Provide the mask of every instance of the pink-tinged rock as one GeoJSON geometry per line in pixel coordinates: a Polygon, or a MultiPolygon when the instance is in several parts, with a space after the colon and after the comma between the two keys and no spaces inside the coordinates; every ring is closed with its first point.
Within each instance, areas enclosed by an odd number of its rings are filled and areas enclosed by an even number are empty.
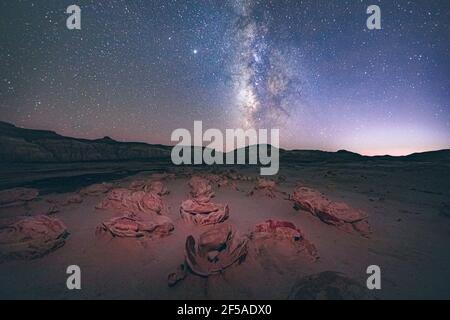
{"type": "Polygon", "coordinates": [[[114,186],[110,183],[101,183],[97,184],[94,184],[89,186],[82,189],[81,189],[79,193],[84,196],[94,196],[104,194],[111,190],[114,186]]]}
{"type": "Polygon", "coordinates": [[[39,210],[39,214],[46,215],[52,215],[57,213],[60,212],[60,206],[57,204],[51,204],[44,208],[40,211],[39,210]]]}
{"type": "Polygon", "coordinates": [[[213,187],[221,188],[230,187],[230,188],[238,191],[238,188],[235,180],[230,178],[229,178],[227,174],[206,174],[202,176],[211,183],[213,187]]]}
{"type": "Polygon", "coordinates": [[[166,195],[170,193],[166,186],[165,186],[163,182],[159,181],[151,181],[144,189],[144,191],[157,194],[157,195],[162,196],[166,195]]]}
{"type": "Polygon", "coordinates": [[[321,193],[315,190],[301,186],[296,188],[291,196],[291,200],[294,201],[296,207],[310,212],[324,222],[328,224],[334,225],[348,231],[354,231],[364,236],[368,236],[370,233],[370,228],[367,221],[368,216],[363,211],[352,208],[345,203],[332,201],[328,199],[321,193]]]}
{"type": "Polygon", "coordinates": [[[232,169],[227,171],[222,175],[225,177],[231,180],[238,181],[248,181],[252,180],[252,178],[248,176],[243,175],[239,173],[235,170],[232,169]]]}
{"type": "Polygon", "coordinates": [[[69,196],[68,196],[66,200],[64,201],[62,205],[65,206],[67,206],[73,204],[79,204],[83,202],[83,199],[80,194],[73,194],[69,196]]]}
{"type": "Polygon", "coordinates": [[[143,190],[146,184],[146,181],[144,180],[135,180],[131,182],[129,186],[129,189],[137,191],[139,191],[143,190]]]}
{"type": "Polygon", "coordinates": [[[151,174],[150,179],[153,180],[157,180],[161,181],[173,179],[176,177],[174,173],[170,173],[164,172],[162,173],[157,173],[151,174]]]}
{"type": "Polygon", "coordinates": [[[76,193],[67,197],[62,204],[64,207],[69,206],[73,204],[79,204],[83,202],[83,198],[80,194],[76,193]]]}
{"type": "Polygon", "coordinates": [[[306,252],[313,260],[317,260],[319,258],[316,247],[308,240],[307,240],[303,234],[293,223],[286,221],[275,220],[269,219],[264,222],[257,225],[252,233],[252,239],[274,239],[278,241],[285,241],[290,244],[295,246],[299,252],[306,252]]]}
{"type": "Polygon", "coordinates": [[[186,265],[184,264],[180,264],[182,265],[179,265],[176,271],[168,275],[168,286],[171,287],[175,286],[177,283],[185,279],[187,276],[188,275],[186,265]]]}
{"type": "Polygon", "coordinates": [[[194,199],[189,199],[182,202],[180,210],[180,214],[185,221],[197,225],[207,225],[220,223],[224,221],[228,218],[229,214],[229,209],[228,205],[218,204],[210,202],[200,202],[194,199]]]}
{"type": "Polygon", "coordinates": [[[122,216],[113,218],[104,222],[98,227],[95,234],[100,235],[106,233],[110,234],[114,237],[128,237],[139,238],[143,237],[152,238],[159,238],[167,236],[175,229],[171,219],[165,216],[139,214],[127,213],[122,216]]]}
{"type": "Polygon", "coordinates": [[[38,197],[39,193],[38,189],[26,188],[16,188],[10,189],[0,191],[0,207],[4,207],[21,205],[38,197]]]}
{"type": "Polygon", "coordinates": [[[110,209],[122,212],[143,213],[155,213],[160,215],[166,213],[167,209],[160,196],[154,193],[142,191],[134,191],[122,188],[120,188],[111,190],[103,200],[95,207],[98,209],[110,209]]]}
{"type": "Polygon", "coordinates": [[[369,290],[358,281],[347,277],[339,273],[331,271],[327,271],[320,273],[305,277],[296,282],[291,290],[288,298],[291,300],[368,300],[373,298],[368,292],[369,290]]]}
{"type": "Polygon", "coordinates": [[[267,179],[262,178],[258,178],[255,185],[248,195],[252,196],[253,195],[257,193],[259,193],[267,197],[271,198],[275,198],[277,193],[279,193],[279,191],[277,190],[275,181],[274,181],[267,179]]]}
{"type": "Polygon", "coordinates": [[[155,193],[161,196],[169,194],[169,191],[163,182],[155,180],[143,181],[145,180],[136,180],[131,183],[129,188],[132,190],[138,191],[142,191],[155,193]]]}
{"type": "Polygon", "coordinates": [[[142,196],[142,198],[139,203],[140,204],[140,208],[142,212],[150,212],[148,211],[154,212],[160,215],[167,213],[167,208],[164,203],[162,199],[157,193],[151,192],[145,192],[142,196]]]}
{"type": "Polygon", "coordinates": [[[210,183],[207,179],[197,176],[193,176],[188,183],[191,189],[191,196],[199,201],[204,202],[208,202],[210,199],[214,197],[214,192],[210,183]]]}
{"type": "Polygon", "coordinates": [[[57,249],[63,246],[69,234],[66,227],[61,220],[43,215],[27,217],[6,225],[0,226],[0,255],[1,259],[32,259],[41,257],[52,251],[57,249]]]}
{"type": "Polygon", "coordinates": [[[200,276],[207,277],[214,274],[221,273],[226,269],[235,264],[243,261],[247,253],[247,238],[236,235],[228,224],[221,224],[213,227],[201,234],[196,241],[193,236],[189,236],[186,241],[185,250],[185,263],[193,273],[200,276]]]}

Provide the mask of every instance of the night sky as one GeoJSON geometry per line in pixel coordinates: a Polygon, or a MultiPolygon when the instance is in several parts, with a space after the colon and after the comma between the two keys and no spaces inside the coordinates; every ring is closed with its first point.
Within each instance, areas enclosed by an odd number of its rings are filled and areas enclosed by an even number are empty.
{"type": "Polygon", "coordinates": [[[85,138],[111,137],[118,140],[169,144],[172,131],[177,128],[192,129],[194,120],[203,120],[204,128],[280,128],[281,147],[293,149],[349,150],[365,154],[402,154],[450,147],[450,0],[397,1],[356,0],[264,1],[200,1],[150,0],[34,1],[0,0],[0,119],[23,127],[53,130],[64,135],[85,138]],[[80,5],[82,12],[82,30],[66,29],[66,7],[72,4],[80,5]],[[366,9],[371,3],[381,6],[382,30],[368,30],[366,9]]]}

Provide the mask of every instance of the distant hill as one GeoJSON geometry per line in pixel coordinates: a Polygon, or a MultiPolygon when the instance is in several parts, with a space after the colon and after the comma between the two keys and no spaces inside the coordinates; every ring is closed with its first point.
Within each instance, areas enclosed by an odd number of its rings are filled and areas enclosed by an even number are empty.
{"type": "Polygon", "coordinates": [[[8,123],[0,122],[0,162],[67,162],[90,161],[109,161],[132,160],[139,160],[170,157],[171,147],[160,145],[153,145],[142,143],[137,143],[119,142],[107,137],[95,140],[80,139],[65,137],[51,131],[26,129],[20,128],[8,123]]]}
{"type": "Polygon", "coordinates": [[[399,157],[405,159],[409,161],[432,162],[441,162],[441,161],[450,163],[450,150],[448,149],[443,149],[445,150],[429,151],[430,152],[414,153],[413,154],[403,157],[399,157]]]}
{"type": "MultiPolygon", "coordinates": [[[[0,121],[0,162],[70,162],[93,161],[115,161],[165,159],[169,162],[172,147],[163,145],[132,142],[120,142],[107,137],[93,140],[72,138],[63,136],[51,131],[20,128],[8,123],[0,121]]],[[[370,157],[343,150],[336,152],[328,152],[317,150],[289,150],[279,149],[280,161],[294,163],[345,162],[350,162],[374,160],[436,162],[445,161],[450,162],[450,150],[443,150],[412,154],[408,156],[399,157],[385,156],[370,157]]],[[[257,145],[244,148],[247,163],[250,154],[258,151],[257,145]]],[[[230,152],[237,154],[239,149],[230,152]]],[[[269,145],[269,149],[273,147],[269,145]]]]}

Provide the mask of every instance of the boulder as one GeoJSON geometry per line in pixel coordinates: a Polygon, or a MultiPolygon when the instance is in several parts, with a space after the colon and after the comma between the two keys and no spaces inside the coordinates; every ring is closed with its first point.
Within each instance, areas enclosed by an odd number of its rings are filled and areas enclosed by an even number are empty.
{"type": "Polygon", "coordinates": [[[108,233],[114,237],[126,237],[139,238],[143,237],[150,238],[161,238],[170,235],[174,228],[172,221],[166,216],[127,213],[122,216],[116,217],[104,222],[97,228],[96,233],[98,235],[108,233]]]}
{"type": "Polygon", "coordinates": [[[234,264],[242,262],[247,254],[247,239],[236,235],[232,230],[231,226],[227,224],[221,224],[213,227],[201,234],[196,241],[193,236],[189,236],[186,241],[185,250],[185,263],[194,274],[205,277],[222,272],[234,264]]]}
{"type": "Polygon", "coordinates": [[[166,213],[167,209],[159,195],[155,193],[142,191],[134,191],[122,188],[118,188],[110,191],[106,196],[96,207],[98,209],[110,209],[122,212],[143,213],[151,213],[162,214],[166,213]]]}
{"type": "Polygon", "coordinates": [[[153,180],[157,180],[161,181],[173,179],[176,177],[174,173],[163,172],[161,173],[155,173],[151,174],[150,179],[153,180]]]}
{"type": "Polygon", "coordinates": [[[157,194],[161,196],[169,194],[169,192],[165,185],[161,181],[155,180],[151,180],[147,181],[143,180],[136,180],[131,183],[129,188],[132,190],[139,191],[152,192],[157,194]]]}
{"type": "Polygon", "coordinates": [[[220,188],[229,187],[237,191],[239,191],[238,187],[235,180],[229,178],[227,174],[215,174],[209,173],[202,176],[207,180],[215,187],[220,188]]]}
{"type": "Polygon", "coordinates": [[[313,260],[317,260],[319,258],[316,247],[308,240],[307,240],[303,234],[293,223],[286,221],[275,220],[269,219],[264,222],[257,225],[252,233],[251,238],[255,240],[264,239],[273,239],[279,242],[285,241],[289,244],[294,246],[300,252],[306,252],[313,260]]]}
{"type": "Polygon", "coordinates": [[[180,210],[180,214],[185,221],[197,225],[207,225],[216,224],[224,221],[228,218],[229,214],[229,209],[228,205],[219,204],[210,202],[200,202],[194,199],[189,199],[182,202],[180,210]]]}
{"type": "Polygon", "coordinates": [[[175,286],[177,283],[185,279],[187,276],[188,275],[186,265],[184,264],[180,264],[182,265],[179,265],[176,271],[168,275],[168,286],[171,287],[175,286]]]}
{"type": "Polygon", "coordinates": [[[89,186],[82,189],[81,189],[79,193],[84,196],[95,196],[107,193],[109,191],[114,187],[113,184],[109,183],[100,183],[98,184],[94,184],[89,186]]]}
{"type": "Polygon", "coordinates": [[[68,206],[72,204],[79,204],[83,202],[83,199],[80,194],[73,194],[69,196],[65,200],[62,205],[64,206],[68,206]]]}
{"type": "Polygon", "coordinates": [[[209,181],[207,179],[197,176],[193,176],[188,183],[191,189],[191,193],[190,191],[191,196],[201,202],[207,202],[211,200],[214,196],[215,195],[211,185],[209,181]]]}
{"type": "Polygon", "coordinates": [[[0,226],[0,256],[2,260],[11,258],[20,259],[32,259],[41,257],[54,250],[63,246],[69,234],[66,227],[61,220],[43,215],[22,218],[16,221],[6,225],[0,226]]]}
{"type": "Polygon", "coordinates": [[[14,188],[0,191],[0,207],[4,207],[20,205],[37,198],[40,192],[36,189],[28,188],[14,188]]]}
{"type": "Polygon", "coordinates": [[[151,181],[145,188],[144,186],[144,191],[154,193],[160,196],[163,196],[169,194],[169,192],[166,186],[160,181],[151,181]]]}
{"type": "Polygon", "coordinates": [[[321,273],[305,277],[299,280],[292,288],[288,298],[292,300],[351,300],[372,299],[368,292],[369,290],[356,281],[336,272],[326,271],[321,273]]]}
{"type": "Polygon", "coordinates": [[[191,188],[191,194],[192,198],[182,202],[180,209],[180,213],[183,219],[187,222],[199,225],[209,225],[219,223],[225,221],[229,215],[229,207],[225,204],[214,203],[210,201],[214,194],[209,180],[203,177],[197,176],[193,176],[188,183],[191,188]]]}
{"type": "Polygon", "coordinates": [[[366,237],[370,235],[370,228],[367,220],[368,216],[363,211],[352,208],[345,203],[332,201],[327,198],[321,193],[315,190],[301,186],[296,188],[290,198],[295,203],[295,207],[309,212],[324,222],[338,227],[350,232],[356,232],[366,237]]]}
{"type": "Polygon", "coordinates": [[[276,185],[275,181],[267,179],[262,178],[258,178],[255,185],[248,195],[252,196],[253,195],[257,193],[260,193],[267,197],[271,198],[275,198],[277,193],[279,192],[276,187],[276,185]]]}

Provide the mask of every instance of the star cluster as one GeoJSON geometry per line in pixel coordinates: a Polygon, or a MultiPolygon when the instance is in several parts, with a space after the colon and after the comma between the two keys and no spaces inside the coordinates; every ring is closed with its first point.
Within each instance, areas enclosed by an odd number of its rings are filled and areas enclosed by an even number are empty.
{"type": "Polygon", "coordinates": [[[224,128],[280,128],[281,147],[330,150],[347,149],[366,154],[402,154],[450,147],[450,5],[448,1],[286,0],[227,0],[185,1],[177,0],[41,1],[24,0],[0,2],[0,119],[25,127],[54,130],[61,134],[86,138],[109,136],[118,140],[170,144],[170,133],[177,128],[192,128],[194,120],[203,120],[205,127],[224,128]],[[75,3],[82,9],[82,30],[66,29],[66,7],[75,3]],[[382,30],[368,30],[366,8],[373,4],[381,6],[382,30]]]}

